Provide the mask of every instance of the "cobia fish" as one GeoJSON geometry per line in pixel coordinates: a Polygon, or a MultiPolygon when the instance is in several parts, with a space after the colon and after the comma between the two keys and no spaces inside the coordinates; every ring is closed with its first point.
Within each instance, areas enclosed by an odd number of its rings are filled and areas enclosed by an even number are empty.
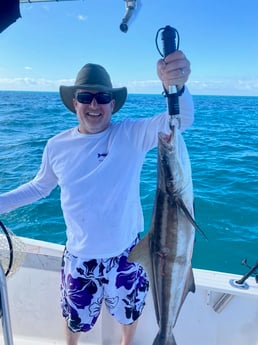
{"type": "Polygon", "coordinates": [[[190,160],[186,146],[180,131],[173,125],[169,136],[159,132],[158,155],[158,175],[156,195],[150,231],[137,245],[132,251],[129,256],[129,260],[139,262],[144,268],[148,275],[152,292],[157,322],[159,327],[159,331],[152,345],[177,345],[173,333],[173,329],[176,323],[180,310],[189,291],[195,292],[195,285],[191,262],[195,236],[194,228],[198,226],[193,219],[193,192],[190,160]]]}

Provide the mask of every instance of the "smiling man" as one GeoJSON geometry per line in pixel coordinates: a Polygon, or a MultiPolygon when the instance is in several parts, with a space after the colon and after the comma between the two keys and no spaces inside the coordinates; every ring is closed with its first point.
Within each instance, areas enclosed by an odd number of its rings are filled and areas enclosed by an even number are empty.
{"type": "MultiPolygon", "coordinates": [[[[127,258],[131,250],[139,240],[139,233],[144,230],[142,209],[139,190],[141,169],[147,152],[158,145],[158,132],[170,133],[169,116],[167,112],[147,118],[134,119],[112,122],[111,117],[120,110],[126,100],[127,88],[113,88],[109,74],[102,66],[90,63],[85,65],[79,72],[74,85],[60,87],[61,98],[66,107],[77,115],[79,125],[52,137],[45,146],[40,169],[34,179],[12,191],[0,195],[0,213],[7,212],[45,197],[59,184],[61,191],[61,204],[66,225],[67,240],[62,262],[61,277],[61,302],[62,312],[66,322],[66,333],[67,345],[77,345],[80,332],[87,332],[94,326],[99,316],[103,301],[111,314],[122,326],[121,345],[132,345],[137,321],[143,310],[149,283],[145,272],[139,264],[127,262],[127,258]]],[[[177,51],[157,63],[158,75],[165,89],[170,85],[177,85],[181,112],[181,130],[184,130],[193,123],[193,105],[191,96],[184,85],[190,73],[190,63],[181,51],[177,51]]]]}
{"type": "Polygon", "coordinates": [[[92,134],[97,133],[103,131],[108,128],[111,118],[114,107],[115,102],[113,96],[111,92],[99,92],[78,90],[75,95],[74,101],[74,105],[79,123],[80,123],[79,128],[80,133],[88,134],[92,134]]]}
{"type": "Polygon", "coordinates": [[[127,96],[127,90],[125,87],[119,88],[112,88],[112,84],[109,75],[102,66],[89,63],[84,66],[79,72],[74,86],[60,86],[60,92],[61,98],[68,109],[77,114],[79,122],[79,132],[86,134],[92,134],[100,132],[106,129],[110,123],[112,114],[116,112],[121,108],[125,101],[127,96]]]}

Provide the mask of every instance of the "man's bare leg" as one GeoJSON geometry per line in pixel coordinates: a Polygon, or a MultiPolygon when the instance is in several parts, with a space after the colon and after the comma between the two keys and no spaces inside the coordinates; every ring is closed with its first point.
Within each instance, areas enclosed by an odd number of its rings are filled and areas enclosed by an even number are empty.
{"type": "Polygon", "coordinates": [[[69,329],[66,324],[65,326],[66,340],[66,344],[69,345],[78,345],[79,335],[80,337],[80,332],[77,332],[75,333],[69,330],[69,329]]]}
{"type": "MultiPolygon", "coordinates": [[[[122,334],[121,345],[132,345],[138,322],[138,320],[133,323],[134,324],[128,325],[123,325],[121,326],[122,330],[122,334]]],[[[69,329],[65,324],[66,340],[66,344],[69,345],[78,345],[78,341],[80,336],[80,332],[77,332],[75,333],[69,330],[69,329]]]]}
{"type": "Polygon", "coordinates": [[[134,324],[128,325],[122,325],[122,336],[121,345],[132,345],[133,343],[133,339],[136,331],[137,323],[138,325],[138,320],[133,323],[134,324]]]}

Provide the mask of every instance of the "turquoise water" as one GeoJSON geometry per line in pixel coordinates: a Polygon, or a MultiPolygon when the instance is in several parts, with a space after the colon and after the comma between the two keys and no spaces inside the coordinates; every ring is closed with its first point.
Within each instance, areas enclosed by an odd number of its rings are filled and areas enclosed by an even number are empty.
{"type": "MultiPolygon", "coordinates": [[[[184,135],[189,151],[192,164],[195,199],[196,220],[208,237],[208,242],[197,234],[193,260],[193,267],[243,274],[247,269],[240,265],[245,257],[252,266],[258,259],[258,98],[248,97],[194,96],[195,108],[195,123],[184,135]]],[[[33,178],[40,164],[42,151],[47,139],[56,133],[76,125],[76,117],[66,110],[59,99],[58,93],[23,92],[2,92],[0,94],[1,105],[0,110],[0,192],[5,192],[33,178]]],[[[63,244],[65,240],[65,228],[59,203],[59,190],[55,189],[49,197],[36,203],[1,216],[1,219],[15,234],[63,244]]],[[[120,113],[114,116],[114,120],[130,116],[148,116],[165,109],[165,99],[159,95],[129,95],[127,103],[120,113]]],[[[148,154],[143,168],[141,182],[141,192],[145,218],[145,232],[149,228],[155,191],[156,175],[156,149],[148,154]]]]}

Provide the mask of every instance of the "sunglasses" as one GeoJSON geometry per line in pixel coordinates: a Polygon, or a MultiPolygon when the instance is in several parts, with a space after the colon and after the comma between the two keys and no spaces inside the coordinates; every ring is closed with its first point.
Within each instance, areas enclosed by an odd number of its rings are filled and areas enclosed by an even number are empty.
{"type": "Polygon", "coordinates": [[[103,92],[96,93],[84,92],[80,92],[75,95],[75,97],[79,103],[88,104],[90,104],[94,98],[96,100],[98,104],[107,104],[111,102],[112,98],[113,98],[111,93],[103,92]]]}

